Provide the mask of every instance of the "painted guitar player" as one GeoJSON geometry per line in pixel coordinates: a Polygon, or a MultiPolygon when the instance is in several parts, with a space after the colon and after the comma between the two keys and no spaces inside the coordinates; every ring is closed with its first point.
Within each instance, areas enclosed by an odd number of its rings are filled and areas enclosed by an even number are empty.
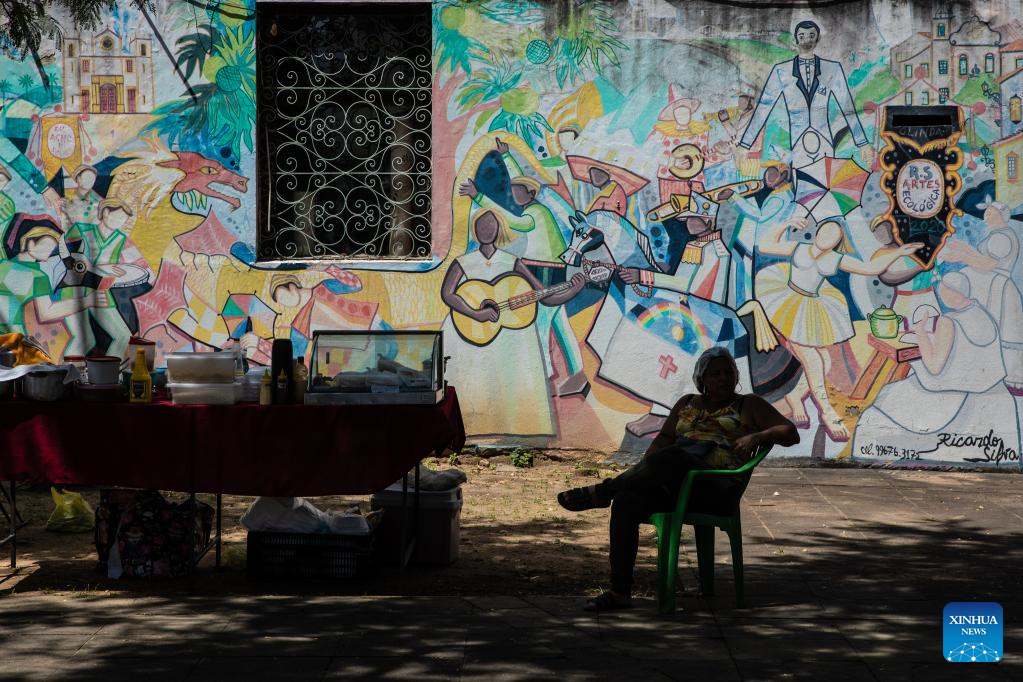
{"type": "Polygon", "coordinates": [[[452,359],[447,371],[449,382],[458,387],[467,432],[476,435],[488,434],[555,435],[539,336],[533,323],[521,326],[511,319],[511,326],[496,326],[511,297],[525,295],[523,280],[545,306],[559,306],[580,292],[588,281],[581,272],[574,275],[568,286],[545,292],[541,284],[518,258],[497,246],[509,241],[508,229],[501,214],[485,208],[473,216],[472,229],[480,248],[458,257],[451,265],[442,284],[441,298],[453,312],[443,321],[444,338],[452,359]],[[469,292],[485,292],[492,286],[494,296],[476,300],[469,292]],[[460,288],[468,280],[473,286],[460,288]],[[455,316],[459,317],[460,332],[456,325],[455,316]]]}

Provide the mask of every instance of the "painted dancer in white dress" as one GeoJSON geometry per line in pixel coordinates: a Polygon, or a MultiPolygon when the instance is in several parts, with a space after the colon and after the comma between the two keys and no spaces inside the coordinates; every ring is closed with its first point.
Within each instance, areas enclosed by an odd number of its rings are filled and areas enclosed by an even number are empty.
{"type": "Polygon", "coordinates": [[[806,230],[808,226],[806,219],[796,219],[779,224],[758,247],[762,254],[789,257],[791,262],[772,265],[757,273],[755,283],[757,295],[775,328],[785,336],[792,351],[802,363],[821,422],[830,437],[837,442],[847,441],[850,435],[828,399],[825,381],[830,362],[827,347],[852,338],[854,331],[845,296],[825,279],[841,270],[853,274],[877,276],[901,257],[910,255],[923,246],[918,243],[907,244],[889,252],[876,255],[874,260],[864,262],[843,253],[844,231],[836,221],[826,221],[818,225],[813,244],[785,240],[784,235],[790,229],[806,230]]]}
{"type": "Polygon", "coordinates": [[[923,317],[913,328],[922,358],[911,362],[913,372],[905,379],[887,384],[881,389],[871,407],[864,411],[858,422],[852,450],[855,456],[871,459],[895,459],[896,445],[900,453],[911,452],[914,459],[938,461],[1004,464],[1015,468],[1019,467],[1020,435],[1016,404],[1004,382],[1006,372],[995,319],[973,298],[969,278],[960,271],[943,275],[937,290],[945,312],[936,317],[923,317]]]}
{"type": "MultiPolygon", "coordinates": [[[[446,377],[457,388],[467,433],[473,435],[552,436],[555,431],[540,341],[534,324],[518,329],[503,329],[488,343],[482,345],[468,342],[459,335],[449,314],[443,325],[445,348],[451,358],[446,377]]],[[[496,244],[508,242],[508,229],[498,213],[488,209],[476,214],[472,227],[479,249],[456,258],[449,268],[442,285],[441,298],[452,310],[481,322],[496,322],[501,314],[497,303],[487,299],[476,309],[456,293],[458,286],[467,279],[490,282],[501,275],[513,273],[526,279],[535,291],[543,287],[525,266],[512,254],[498,248],[496,244]]],[[[586,277],[578,272],[571,280],[572,286],[565,291],[549,295],[539,301],[544,305],[557,306],[572,298],[585,286],[586,277]]]]}
{"type": "Polygon", "coordinates": [[[1023,395],[1023,296],[1013,276],[1020,250],[1019,238],[1012,227],[1010,212],[1005,204],[989,200],[984,207],[983,218],[990,232],[975,249],[966,243],[955,239],[948,241],[943,252],[943,260],[953,262],[960,262],[966,265],[962,272],[969,280],[974,297],[995,320],[999,328],[1000,341],[1007,374],[1005,382],[1010,391],[1017,396],[1023,395]]]}

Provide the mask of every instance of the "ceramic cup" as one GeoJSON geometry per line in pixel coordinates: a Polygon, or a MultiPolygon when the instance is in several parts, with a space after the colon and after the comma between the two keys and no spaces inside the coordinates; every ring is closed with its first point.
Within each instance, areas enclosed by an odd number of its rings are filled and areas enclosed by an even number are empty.
{"type": "Polygon", "coordinates": [[[96,385],[106,385],[117,384],[119,379],[121,359],[111,356],[102,356],[98,357],[90,357],[86,358],[89,383],[96,385]]]}

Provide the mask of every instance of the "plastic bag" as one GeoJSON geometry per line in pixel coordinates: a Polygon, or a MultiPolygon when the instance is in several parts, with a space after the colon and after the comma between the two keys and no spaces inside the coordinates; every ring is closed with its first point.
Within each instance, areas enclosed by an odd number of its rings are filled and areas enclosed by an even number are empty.
{"type": "Polygon", "coordinates": [[[75,533],[91,531],[94,527],[95,519],[94,511],[79,493],[65,490],[61,493],[51,486],[51,496],[55,504],[55,508],[47,522],[46,529],[50,531],[75,533]]]}

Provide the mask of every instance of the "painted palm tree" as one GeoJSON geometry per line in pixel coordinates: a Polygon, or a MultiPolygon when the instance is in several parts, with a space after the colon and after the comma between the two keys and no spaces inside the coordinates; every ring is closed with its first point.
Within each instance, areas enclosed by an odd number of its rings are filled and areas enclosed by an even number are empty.
{"type": "Polygon", "coordinates": [[[459,0],[444,0],[433,3],[434,49],[435,61],[438,72],[446,71],[453,72],[460,69],[468,76],[472,73],[471,59],[485,59],[489,50],[476,38],[465,35],[460,29],[464,26],[467,19],[467,13],[475,11],[459,0]]]}
{"type": "MultiPolygon", "coordinates": [[[[539,71],[551,74],[562,88],[580,78],[588,78],[619,62],[619,53],[628,48],[614,36],[618,31],[612,11],[604,4],[590,0],[552,3],[545,0],[434,0],[433,5],[434,61],[436,73],[434,85],[435,120],[446,120],[449,134],[435,140],[434,185],[450,186],[455,176],[455,148],[446,146],[461,139],[472,120],[476,130],[508,130],[531,144],[551,128],[540,110],[539,90],[528,82],[539,71]]],[[[451,209],[450,198],[443,194],[435,201],[433,209],[442,215],[451,209]]]]}
{"type": "Polygon", "coordinates": [[[153,111],[157,119],[146,128],[167,136],[172,144],[185,139],[204,139],[218,146],[230,146],[235,158],[240,157],[242,144],[249,152],[254,149],[252,134],[256,118],[255,99],[255,63],[254,32],[250,23],[234,27],[228,26],[218,29],[212,26],[202,26],[196,34],[178,39],[177,63],[190,75],[198,70],[207,81],[191,88],[196,96],[167,102],[153,111]]]}
{"type": "Polygon", "coordinates": [[[23,74],[18,80],[19,87],[21,88],[23,94],[27,93],[34,86],[35,82],[33,78],[27,74],[23,74]]]}
{"type": "Polygon", "coordinates": [[[552,3],[534,0],[524,3],[519,0],[493,0],[480,5],[480,15],[498,24],[540,27],[550,24],[557,27],[555,36],[548,47],[547,67],[553,71],[559,86],[572,85],[591,74],[599,74],[608,66],[617,66],[620,62],[618,52],[629,48],[614,36],[618,29],[612,8],[600,0],[581,0],[577,2],[552,3]]]}

